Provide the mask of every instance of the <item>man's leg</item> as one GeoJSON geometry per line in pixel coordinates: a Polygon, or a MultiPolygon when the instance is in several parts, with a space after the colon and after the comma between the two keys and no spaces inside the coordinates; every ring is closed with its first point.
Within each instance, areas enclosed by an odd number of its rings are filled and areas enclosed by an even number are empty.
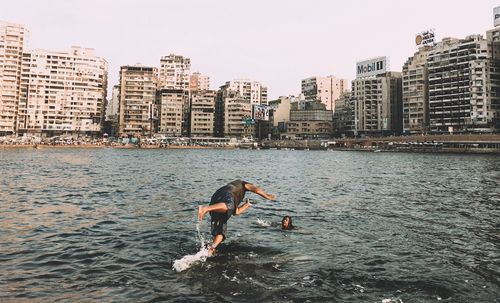
{"type": "Polygon", "coordinates": [[[210,245],[208,249],[209,251],[209,256],[213,256],[215,252],[216,247],[222,242],[224,238],[223,235],[220,234],[215,236],[213,241],[211,245],[210,245]]]}
{"type": "Polygon", "coordinates": [[[219,213],[224,213],[228,211],[228,207],[227,207],[226,203],[222,202],[214,204],[207,206],[199,206],[198,213],[198,220],[200,220],[201,221],[206,213],[211,211],[219,213]]]}

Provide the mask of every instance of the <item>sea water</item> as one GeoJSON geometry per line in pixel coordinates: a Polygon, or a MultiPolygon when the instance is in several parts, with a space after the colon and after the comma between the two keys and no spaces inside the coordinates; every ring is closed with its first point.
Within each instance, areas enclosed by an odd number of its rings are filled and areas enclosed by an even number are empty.
{"type": "Polygon", "coordinates": [[[196,227],[198,243],[200,244],[199,251],[195,254],[191,254],[183,256],[182,258],[174,261],[173,264],[173,269],[178,272],[181,272],[188,269],[194,265],[205,262],[209,255],[209,251],[205,245],[205,241],[200,231],[200,224],[201,223],[197,222],[196,227]]]}
{"type": "Polygon", "coordinates": [[[264,150],[174,150],[41,148],[0,150],[0,301],[13,302],[35,301],[40,302],[68,301],[119,302],[176,301],[197,302],[402,302],[499,302],[500,284],[499,242],[500,192],[500,161],[497,156],[466,155],[264,150]],[[216,189],[237,178],[250,181],[277,196],[279,202],[267,201],[252,193],[246,196],[258,202],[240,216],[230,217],[227,228],[227,239],[218,247],[216,256],[206,259],[205,245],[211,238],[208,216],[197,225],[196,210],[201,201],[208,201],[216,189]],[[296,229],[283,232],[278,225],[284,215],[291,215],[296,229]]]}

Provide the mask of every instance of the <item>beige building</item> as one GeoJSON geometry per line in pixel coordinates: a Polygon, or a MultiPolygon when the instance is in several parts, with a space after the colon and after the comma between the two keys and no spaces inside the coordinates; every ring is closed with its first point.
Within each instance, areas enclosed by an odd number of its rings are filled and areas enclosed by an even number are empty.
{"type": "Polygon", "coordinates": [[[472,35],[462,39],[446,38],[439,42],[430,52],[428,58],[429,82],[429,107],[430,131],[436,133],[461,132],[493,132],[500,129],[500,92],[499,88],[500,70],[498,55],[500,51],[499,45],[494,40],[499,35],[495,29],[487,33],[489,39],[485,39],[480,35],[472,35]]]}
{"type": "Polygon", "coordinates": [[[103,59],[95,56],[93,49],[76,47],[72,47],[70,51],[64,52],[56,52],[44,50],[29,51],[24,53],[22,65],[21,90],[19,105],[18,133],[31,133],[52,136],[66,133],[97,134],[101,132],[104,118],[107,90],[107,77],[108,63],[103,59]]]}
{"type": "Polygon", "coordinates": [[[194,73],[190,75],[190,81],[189,90],[192,91],[198,91],[209,90],[210,88],[210,81],[209,76],[203,75],[197,72],[194,73]]]}
{"type": "Polygon", "coordinates": [[[224,137],[237,137],[239,138],[252,136],[254,132],[254,126],[249,124],[241,123],[245,119],[251,118],[252,112],[252,106],[250,100],[243,98],[238,94],[234,94],[234,95],[227,97],[224,102],[224,137]]]}
{"type": "Polygon", "coordinates": [[[228,89],[240,93],[238,94],[246,100],[249,100],[252,105],[258,104],[267,105],[268,102],[267,87],[263,86],[260,82],[248,80],[249,79],[238,79],[230,81],[220,88],[228,89]]]}
{"type": "Polygon", "coordinates": [[[325,77],[313,77],[302,80],[301,85],[301,91],[307,101],[318,101],[324,104],[327,110],[334,111],[335,107],[335,100],[338,99],[342,92],[348,89],[348,83],[346,79],[342,79],[331,76],[325,77]]]}
{"type": "Polygon", "coordinates": [[[348,91],[342,93],[335,103],[334,122],[334,134],[341,136],[353,136],[355,129],[355,100],[353,97],[352,92],[348,91]]]}
{"type": "Polygon", "coordinates": [[[159,89],[176,89],[189,90],[190,84],[190,73],[191,65],[190,58],[184,57],[179,55],[172,54],[162,57],[160,61],[159,80],[159,89]]]}
{"type": "Polygon", "coordinates": [[[0,136],[4,135],[17,133],[18,115],[20,94],[22,59],[25,46],[26,37],[29,31],[22,25],[13,23],[0,22],[0,136]]]}
{"type": "Polygon", "coordinates": [[[135,135],[139,134],[144,135],[148,134],[153,131],[153,116],[152,114],[155,110],[156,93],[158,84],[158,68],[136,65],[134,66],[122,66],[120,70],[120,83],[119,106],[119,124],[118,133],[121,135],[135,135]]]}
{"type": "Polygon", "coordinates": [[[215,135],[229,137],[246,137],[253,136],[255,128],[255,124],[251,121],[252,115],[252,109],[253,105],[268,105],[267,87],[263,86],[260,82],[247,80],[234,80],[228,81],[225,85],[221,86],[217,94],[216,105],[216,110],[215,135]]]}
{"type": "Polygon", "coordinates": [[[191,121],[190,125],[191,129],[190,133],[191,137],[210,137],[214,136],[215,118],[215,111],[216,91],[210,90],[205,90],[201,91],[195,91],[191,92],[191,121]]]}
{"type": "Polygon", "coordinates": [[[332,110],[327,110],[325,105],[318,101],[311,101],[306,103],[304,108],[301,108],[299,101],[292,103],[290,113],[290,120],[287,124],[287,134],[289,137],[303,139],[322,139],[331,137],[333,129],[332,114],[332,110]]]}
{"type": "Polygon", "coordinates": [[[428,114],[429,101],[428,94],[428,73],[427,60],[429,52],[432,49],[428,45],[420,48],[415,54],[406,61],[403,67],[402,80],[403,121],[403,131],[406,133],[427,133],[429,125],[428,114]]]}
{"type": "Polygon", "coordinates": [[[366,77],[360,77],[352,81],[352,97],[355,98],[355,126],[356,132],[360,133],[378,135],[397,134],[402,131],[401,113],[402,109],[401,81],[402,77],[401,73],[397,72],[386,72],[374,76],[366,77]]]}
{"type": "Polygon", "coordinates": [[[158,101],[160,109],[159,130],[160,133],[168,136],[179,136],[183,135],[183,120],[184,106],[189,96],[188,92],[186,90],[178,89],[161,89],[158,93],[158,101]]]}

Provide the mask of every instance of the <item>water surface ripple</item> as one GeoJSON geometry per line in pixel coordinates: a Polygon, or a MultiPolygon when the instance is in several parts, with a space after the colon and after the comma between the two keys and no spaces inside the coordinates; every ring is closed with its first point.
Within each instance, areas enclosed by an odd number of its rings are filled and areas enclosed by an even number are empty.
{"type": "MultiPolygon", "coordinates": [[[[259,302],[437,302],[500,302],[500,162],[497,156],[483,156],[309,151],[189,150],[53,149],[30,150],[0,150],[0,301],[75,302],[259,302]],[[278,203],[270,203],[253,196],[259,202],[243,216],[232,218],[228,225],[228,238],[217,256],[180,273],[171,270],[173,261],[198,250],[195,209],[198,204],[207,202],[215,189],[236,178],[248,180],[279,196],[278,203]],[[276,224],[287,213],[299,228],[285,233],[274,226],[258,224],[258,220],[276,224]]],[[[208,219],[201,224],[204,239],[209,239],[208,219]]]]}

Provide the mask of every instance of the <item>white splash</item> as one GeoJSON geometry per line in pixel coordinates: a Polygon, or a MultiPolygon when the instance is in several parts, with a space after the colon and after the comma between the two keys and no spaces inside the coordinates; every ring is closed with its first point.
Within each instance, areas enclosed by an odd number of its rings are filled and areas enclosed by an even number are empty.
{"type": "Polygon", "coordinates": [[[271,226],[270,223],[266,222],[267,221],[262,220],[259,218],[257,218],[257,224],[263,227],[267,227],[271,226]]]}
{"type": "Polygon", "coordinates": [[[197,241],[200,245],[200,250],[196,254],[192,255],[187,255],[173,262],[173,269],[178,272],[181,272],[191,267],[195,264],[205,262],[209,255],[209,251],[205,246],[205,241],[200,231],[199,221],[196,226],[197,234],[197,241]]]}

